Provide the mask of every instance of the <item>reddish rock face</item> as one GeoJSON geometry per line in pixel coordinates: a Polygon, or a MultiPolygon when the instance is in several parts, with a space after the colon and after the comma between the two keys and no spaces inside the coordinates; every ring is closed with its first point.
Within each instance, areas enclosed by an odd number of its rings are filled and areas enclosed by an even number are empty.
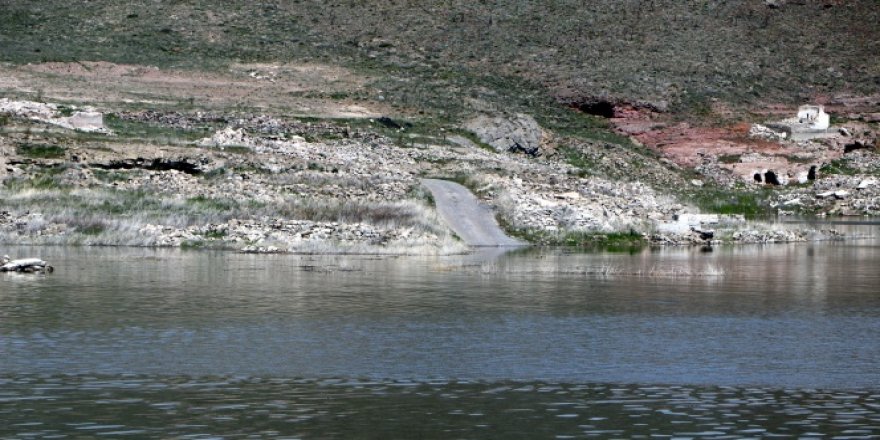
{"type": "MultiPolygon", "coordinates": [[[[844,146],[854,142],[853,138],[828,139],[808,142],[774,141],[749,137],[750,123],[731,123],[719,126],[696,126],[686,122],[673,122],[669,116],[649,108],[624,104],[615,105],[614,117],[609,118],[616,130],[659,152],[666,158],[682,167],[695,168],[708,163],[716,163],[720,168],[728,171],[743,183],[766,184],[767,180],[763,176],[771,170],[781,183],[803,181],[814,170],[844,154],[844,146]],[[759,173],[762,177],[760,183],[754,176],[759,173]]],[[[838,97],[825,99],[817,98],[817,102],[824,103],[829,111],[856,121],[866,121],[865,116],[870,117],[880,106],[880,97],[838,97]]],[[[770,103],[756,113],[760,119],[773,120],[791,116],[796,113],[796,107],[770,103]]],[[[876,138],[876,134],[865,123],[852,122],[844,125],[865,136],[876,138]]]]}

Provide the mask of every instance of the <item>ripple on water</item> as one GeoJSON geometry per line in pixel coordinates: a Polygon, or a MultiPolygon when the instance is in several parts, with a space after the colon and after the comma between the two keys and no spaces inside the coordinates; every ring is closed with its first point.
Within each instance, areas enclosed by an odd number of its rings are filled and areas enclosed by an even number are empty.
{"type": "Polygon", "coordinates": [[[389,381],[342,379],[264,379],[256,377],[113,377],[20,375],[0,378],[3,388],[0,404],[0,438],[66,435],[197,438],[242,436],[348,438],[368,430],[383,438],[405,437],[412,434],[412,421],[418,420],[419,432],[455,432],[454,436],[508,437],[531,433],[537,436],[684,438],[814,437],[867,438],[880,436],[880,410],[876,391],[852,392],[788,390],[753,388],[626,386],[591,384],[506,383],[389,381]]]}

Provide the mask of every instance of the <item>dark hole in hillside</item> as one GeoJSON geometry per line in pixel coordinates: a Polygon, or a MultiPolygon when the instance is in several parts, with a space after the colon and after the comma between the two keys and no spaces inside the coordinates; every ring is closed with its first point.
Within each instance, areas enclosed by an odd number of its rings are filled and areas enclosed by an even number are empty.
{"type": "Polygon", "coordinates": [[[150,170],[161,171],[176,170],[187,174],[194,175],[202,174],[198,165],[183,161],[156,159],[150,160],[139,158],[126,161],[113,161],[105,164],[99,163],[91,164],[92,167],[107,170],[116,170],[123,169],[128,170],[137,168],[150,170]]]}
{"type": "Polygon", "coordinates": [[[778,179],[776,173],[771,170],[765,173],[764,177],[767,184],[776,185],[780,185],[780,183],[778,179]]]}
{"type": "Polygon", "coordinates": [[[872,149],[873,147],[867,144],[860,141],[856,141],[849,144],[844,145],[844,154],[849,153],[853,151],[864,149],[872,149]]]}
{"type": "Polygon", "coordinates": [[[390,118],[386,116],[382,116],[375,121],[387,128],[393,129],[410,128],[412,127],[412,124],[408,122],[400,122],[390,118]]]}
{"type": "Polygon", "coordinates": [[[817,168],[815,165],[811,166],[808,172],[807,179],[811,181],[816,180],[817,176],[816,174],[817,170],[817,168]]]}
{"type": "Polygon", "coordinates": [[[763,182],[763,178],[761,174],[762,173],[755,173],[754,176],[754,180],[757,182],[761,183],[763,182]]]}
{"type": "Polygon", "coordinates": [[[613,103],[603,100],[597,100],[595,101],[585,102],[577,105],[577,108],[581,111],[585,113],[606,118],[612,118],[615,116],[613,103]]]}

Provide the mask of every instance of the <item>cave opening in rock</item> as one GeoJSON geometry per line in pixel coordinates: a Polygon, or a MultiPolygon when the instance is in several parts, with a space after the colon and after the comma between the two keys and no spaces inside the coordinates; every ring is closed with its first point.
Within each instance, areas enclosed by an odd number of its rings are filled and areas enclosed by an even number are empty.
{"type": "Polygon", "coordinates": [[[765,173],[764,177],[765,181],[767,184],[776,185],[780,185],[780,182],[775,172],[771,170],[770,170],[765,173]]]}
{"type": "Polygon", "coordinates": [[[613,118],[615,115],[615,109],[613,104],[604,100],[597,100],[581,103],[577,107],[579,110],[585,113],[606,118],[613,118]]]}
{"type": "Polygon", "coordinates": [[[855,141],[855,142],[844,145],[844,154],[846,154],[857,150],[866,149],[873,149],[874,147],[866,143],[859,141],[855,141]]]}
{"type": "Polygon", "coordinates": [[[814,165],[810,167],[808,171],[807,178],[810,182],[816,180],[817,176],[817,167],[814,165]]]}
{"type": "Polygon", "coordinates": [[[112,161],[108,163],[94,163],[90,164],[91,167],[106,170],[129,170],[137,168],[142,169],[160,171],[176,170],[191,175],[198,175],[202,172],[197,164],[191,163],[184,160],[153,159],[135,158],[137,159],[120,160],[112,161]]]}
{"type": "Polygon", "coordinates": [[[763,178],[761,174],[762,173],[755,173],[753,177],[756,182],[761,183],[763,182],[763,178]]]}

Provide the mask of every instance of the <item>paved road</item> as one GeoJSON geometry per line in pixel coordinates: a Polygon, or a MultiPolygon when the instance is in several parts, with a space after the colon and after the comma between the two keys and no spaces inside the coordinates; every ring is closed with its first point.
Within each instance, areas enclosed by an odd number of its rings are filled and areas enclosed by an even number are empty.
{"type": "Polygon", "coordinates": [[[528,244],[508,236],[500,229],[491,210],[479,202],[473,194],[465,187],[450,181],[431,179],[423,179],[422,183],[433,195],[438,212],[443,219],[458,236],[466,243],[471,246],[522,246],[528,244]]]}

